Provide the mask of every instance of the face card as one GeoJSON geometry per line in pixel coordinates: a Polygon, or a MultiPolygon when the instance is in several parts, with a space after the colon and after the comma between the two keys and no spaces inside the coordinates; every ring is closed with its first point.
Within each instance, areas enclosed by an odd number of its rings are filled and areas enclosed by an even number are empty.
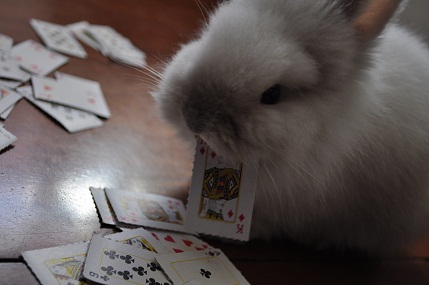
{"type": "Polygon", "coordinates": [[[215,254],[211,254],[207,251],[200,252],[190,252],[174,254],[162,255],[157,256],[156,259],[168,277],[172,280],[173,284],[188,284],[191,282],[202,285],[216,285],[220,284],[225,285],[239,285],[250,284],[222,252],[219,251],[215,254]]]}
{"type": "Polygon", "coordinates": [[[163,273],[160,267],[155,260],[156,253],[129,245],[103,238],[98,235],[94,235],[92,239],[83,273],[83,277],[101,284],[128,285],[133,284],[156,285],[172,285],[163,273]]]}
{"type": "Polygon", "coordinates": [[[143,249],[151,251],[157,253],[169,253],[161,243],[156,239],[153,236],[150,232],[142,228],[133,229],[127,230],[122,232],[109,235],[107,235],[104,237],[117,241],[143,249]]]}
{"type": "Polygon", "coordinates": [[[22,97],[21,95],[7,88],[0,85],[0,114],[4,113],[7,110],[11,107],[13,107],[22,97]]]}
{"type": "Polygon", "coordinates": [[[19,81],[24,82],[28,81],[30,78],[30,74],[20,69],[18,64],[14,58],[7,56],[3,57],[0,57],[0,77],[6,79],[15,80],[19,81]]]}
{"type": "Polygon", "coordinates": [[[77,57],[86,59],[87,55],[84,49],[74,37],[71,31],[65,26],[60,25],[35,19],[31,19],[30,24],[45,44],[49,48],[58,52],[77,57]]]}
{"type": "Polygon", "coordinates": [[[99,127],[103,126],[103,122],[98,117],[93,114],[58,104],[43,101],[35,99],[33,95],[33,92],[30,86],[25,86],[17,89],[17,91],[24,95],[26,99],[38,107],[56,120],[68,131],[72,133],[99,127]]]}
{"type": "Polygon", "coordinates": [[[56,247],[37,250],[23,252],[22,255],[27,263],[35,274],[41,283],[45,285],[83,285],[88,284],[82,278],[83,265],[84,265],[89,244],[87,243],[77,243],[79,244],[74,244],[56,247]]]}
{"type": "Polygon", "coordinates": [[[17,138],[3,127],[1,128],[0,129],[0,150],[2,150],[8,146],[13,143],[17,140],[17,138]]]}
{"type": "Polygon", "coordinates": [[[40,44],[36,42],[31,40],[27,40],[13,47],[11,51],[12,56],[18,63],[22,68],[30,72],[40,76],[44,76],[50,73],[61,66],[68,62],[68,58],[60,54],[48,50],[40,44]]]}
{"type": "Polygon", "coordinates": [[[118,220],[125,223],[156,228],[177,231],[184,231],[185,214],[185,210],[183,202],[177,199],[165,196],[153,194],[124,191],[117,189],[105,189],[108,198],[113,208],[118,220]]]}
{"type": "Polygon", "coordinates": [[[34,98],[65,105],[98,115],[104,118],[110,118],[110,111],[104,98],[104,96],[99,83],[97,82],[61,73],[57,73],[62,75],[57,78],[57,80],[45,77],[32,77],[32,82],[34,93],[34,98]]]}
{"type": "Polygon", "coordinates": [[[198,139],[196,150],[190,193],[188,203],[186,229],[208,234],[230,238],[245,241],[249,239],[256,184],[257,168],[256,170],[257,163],[244,164],[236,161],[229,161],[228,159],[216,154],[202,139],[198,139]]]}
{"type": "Polygon", "coordinates": [[[202,251],[212,249],[212,247],[205,242],[194,236],[189,234],[176,233],[167,231],[156,230],[148,229],[148,230],[154,238],[162,244],[169,253],[177,253],[193,251],[202,251]]]}

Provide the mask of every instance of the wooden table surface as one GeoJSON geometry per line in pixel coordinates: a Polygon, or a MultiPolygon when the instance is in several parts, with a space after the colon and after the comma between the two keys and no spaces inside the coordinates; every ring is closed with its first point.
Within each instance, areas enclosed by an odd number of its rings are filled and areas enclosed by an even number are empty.
{"type": "MultiPolygon", "coordinates": [[[[89,190],[89,186],[119,188],[133,191],[165,194],[186,199],[193,159],[183,151],[184,147],[171,130],[158,119],[147,84],[148,77],[142,72],[115,63],[85,45],[89,56],[85,59],[70,58],[70,62],[58,70],[100,82],[113,116],[101,128],[70,134],[57,123],[25,100],[21,100],[5,123],[5,127],[19,139],[12,146],[0,153],[0,284],[39,284],[19,255],[23,251],[50,247],[89,240],[94,230],[107,228],[101,224],[89,190]]],[[[93,24],[109,25],[128,38],[138,47],[147,53],[149,66],[157,67],[175,51],[181,42],[191,39],[202,25],[204,18],[194,0],[76,0],[70,1],[48,0],[0,0],[0,33],[13,37],[16,43],[29,39],[40,41],[28,23],[33,18],[64,24],[85,20],[93,24]]],[[[359,258],[327,252],[315,252],[286,241],[272,244],[256,241],[245,244],[233,244],[209,239],[208,242],[222,249],[248,280],[252,284],[429,284],[429,238],[411,248],[407,255],[375,260],[359,258]]],[[[207,10],[212,8],[214,1],[204,1],[207,10]]]]}

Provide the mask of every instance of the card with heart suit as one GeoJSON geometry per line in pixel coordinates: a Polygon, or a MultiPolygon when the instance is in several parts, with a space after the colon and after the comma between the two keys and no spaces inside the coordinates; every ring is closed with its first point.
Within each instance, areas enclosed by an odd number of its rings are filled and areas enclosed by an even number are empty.
{"type": "Polygon", "coordinates": [[[132,229],[126,230],[122,232],[109,235],[107,235],[104,237],[117,241],[143,249],[151,251],[157,253],[169,253],[169,251],[148,231],[142,228],[138,228],[136,229],[132,229]]]}
{"type": "Polygon", "coordinates": [[[102,284],[127,285],[136,284],[149,285],[147,284],[172,285],[162,271],[161,267],[156,262],[155,258],[158,254],[153,252],[119,242],[104,238],[99,235],[94,235],[91,242],[83,272],[83,276],[89,280],[102,284]]]}
{"type": "Polygon", "coordinates": [[[156,259],[161,267],[162,267],[165,273],[174,284],[183,284],[228,285],[243,285],[250,284],[221,251],[218,251],[214,254],[208,251],[204,251],[200,252],[190,252],[174,254],[162,255],[157,256],[156,259]]]}
{"type": "Polygon", "coordinates": [[[153,194],[127,191],[120,189],[105,189],[108,199],[114,210],[117,219],[121,222],[135,225],[175,231],[184,231],[184,227],[186,211],[183,202],[177,199],[165,196],[153,194]]]}
{"type": "Polygon", "coordinates": [[[168,231],[148,229],[147,231],[151,233],[152,236],[164,246],[168,253],[177,253],[193,251],[201,251],[213,249],[210,245],[198,238],[190,234],[176,233],[168,231]]]}
{"type": "Polygon", "coordinates": [[[74,37],[72,31],[68,27],[36,19],[31,19],[30,23],[33,28],[48,48],[64,54],[81,58],[86,58],[87,54],[83,48],[80,44],[74,37]]]}
{"type": "Polygon", "coordinates": [[[67,130],[72,133],[86,130],[103,126],[103,122],[96,115],[76,109],[61,105],[49,102],[38,100],[34,98],[32,88],[29,86],[25,86],[17,89],[17,91],[23,95],[26,99],[35,105],[48,114],[60,123],[67,130]]]}
{"type": "Polygon", "coordinates": [[[70,75],[62,73],[56,73],[57,77],[57,80],[45,77],[32,77],[31,83],[32,82],[34,93],[34,98],[68,106],[92,113],[104,118],[110,118],[111,114],[108,106],[106,102],[100,85],[98,82],[70,75]]]}
{"type": "Polygon", "coordinates": [[[43,285],[85,285],[89,284],[82,277],[83,268],[86,258],[87,251],[90,243],[84,242],[85,243],[80,243],[43,249],[28,251],[22,253],[23,258],[43,285]]]}
{"type": "Polygon", "coordinates": [[[32,40],[28,40],[23,42],[22,42],[12,48],[11,53],[12,56],[24,70],[28,71],[35,74],[39,76],[44,76],[52,72],[69,61],[67,57],[52,51],[47,50],[44,46],[32,40]]]}
{"type": "Polygon", "coordinates": [[[219,155],[208,146],[202,139],[198,139],[196,147],[196,151],[190,192],[188,202],[186,221],[186,229],[192,231],[234,239],[245,241],[249,239],[256,185],[257,169],[257,163],[245,164],[235,161],[231,161],[227,158],[219,155]]]}

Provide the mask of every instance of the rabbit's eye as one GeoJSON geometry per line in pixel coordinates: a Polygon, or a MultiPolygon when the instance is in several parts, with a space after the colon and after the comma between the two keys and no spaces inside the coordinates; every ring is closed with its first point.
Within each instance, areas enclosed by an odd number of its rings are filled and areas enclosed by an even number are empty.
{"type": "Polygon", "coordinates": [[[281,89],[279,85],[276,85],[268,89],[262,94],[261,99],[261,103],[264,104],[271,105],[277,103],[277,102],[279,99],[281,91],[281,89]]]}

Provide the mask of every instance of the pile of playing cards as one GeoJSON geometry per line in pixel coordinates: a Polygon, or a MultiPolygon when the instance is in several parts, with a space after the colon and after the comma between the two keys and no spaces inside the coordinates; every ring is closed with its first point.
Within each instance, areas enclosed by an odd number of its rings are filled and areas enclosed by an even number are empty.
{"type": "MultiPolygon", "coordinates": [[[[242,275],[228,259],[221,250],[212,247],[194,235],[160,230],[137,228],[105,236],[94,234],[90,242],[85,242],[57,247],[24,252],[22,254],[25,260],[43,285],[60,284],[88,284],[92,282],[104,284],[143,284],[147,285],[194,284],[220,284],[224,285],[249,284],[242,275]]],[[[166,202],[170,198],[156,195],[149,198],[158,200],[163,198],[166,202]]],[[[154,217],[159,209],[148,208],[154,217]]]]}
{"type": "MultiPolygon", "coordinates": [[[[55,78],[45,77],[70,60],[62,54],[83,58],[87,57],[86,51],[76,39],[75,36],[113,60],[128,65],[139,67],[143,67],[145,63],[145,54],[133,45],[130,40],[121,35],[109,26],[103,26],[91,25],[87,22],[81,22],[67,26],[60,25],[31,18],[30,24],[49,50],[39,43],[32,40],[28,40],[13,46],[13,38],[0,34],[0,119],[5,120],[11,112],[14,106],[21,98],[25,98],[54,118],[70,132],[75,132],[103,126],[103,122],[99,117],[106,119],[111,115],[99,83],[94,81],[62,73],[56,73],[55,78]],[[31,80],[31,85],[27,84],[31,80]]],[[[15,141],[16,137],[9,133],[2,125],[0,131],[0,150],[8,146],[15,141]]]]}
{"type": "Polygon", "coordinates": [[[98,25],[92,25],[85,21],[84,21],[72,24],[67,27],[83,42],[95,49],[100,51],[103,55],[107,56],[113,60],[124,64],[142,68],[145,64],[145,53],[135,47],[129,39],[120,34],[112,28],[108,26],[98,25]]]}

